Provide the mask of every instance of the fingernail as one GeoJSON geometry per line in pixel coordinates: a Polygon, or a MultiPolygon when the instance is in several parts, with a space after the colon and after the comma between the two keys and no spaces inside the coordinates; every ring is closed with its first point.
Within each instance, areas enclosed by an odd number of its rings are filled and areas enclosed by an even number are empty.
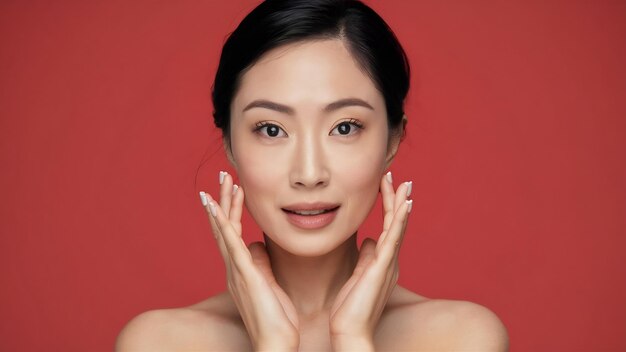
{"type": "Polygon", "coordinates": [[[216,217],[217,213],[216,215],[216,209],[214,204],[212,203],[214,202],[210,202],[208,203],[210,212],[213,217],[216,217]]]}
{"type": "Polygon", "coordinates": [[[412,208],[412,204],[413,200],[407,200],[406,202],[408,206],[407,211],[407,213],[410,213],[412,208]]]}
{"type": "Polygon", "coordinates": [[[410,182],[406,182],[407,186],[407,197],[410,196],[412,189],[412,181],[408,181],[410,182]]]}
{"type": "Polygon", "coordinates": [[[219,183],[220,185],[223,184],[225,176],[226,176],[227,172],[221,171],[219,173],[219,183]]]}
{"type": "Polygon", "coordinates": [[[236,194],[237,191],[239,187],[237,185],[233,185],[233,189],[232,193],[233,195],[236,194]]]}
{"type": "Polygon", "coordinates": [[[206,206],[208,204],[208,200],[205,192],[201,191],[200,190],[199,195],[203,206],[206,206]]]}
{"type": "Polygon", "coordinates": [[[389,183],[393,183],[392,180],[392,174],[390,170],[386,175],[387,180],[389,183]]]}

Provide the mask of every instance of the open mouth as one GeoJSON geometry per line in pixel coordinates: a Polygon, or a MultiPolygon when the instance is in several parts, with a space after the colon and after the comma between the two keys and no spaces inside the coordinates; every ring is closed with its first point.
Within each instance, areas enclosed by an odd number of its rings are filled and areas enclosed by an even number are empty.
{"type": "Polygon", "coordinates": [[[335,206],[337,207],[326,209],[306,210],[291,210],[283,208],[282,209],[283,211],[294,214],[298,215],[307,216],[311,216],[318,215],[334,211],[339,208],[339,206],[335,206]]]}
{"type": "Polygon", "coordinates": [[[294,206],[289,209],[285,208],[281,208],[284,212],[289,222],[296,227],[309,230],[322,228],[332,223],[338,213],[339,205],[320,205],[314,206],[308,205],[306,206],[294,206]]]}

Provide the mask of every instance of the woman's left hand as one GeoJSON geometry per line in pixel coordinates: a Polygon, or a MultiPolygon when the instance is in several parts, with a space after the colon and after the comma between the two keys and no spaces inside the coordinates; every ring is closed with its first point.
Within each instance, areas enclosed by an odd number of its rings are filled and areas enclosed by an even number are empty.
{"type": "Polygon", "coordinates": [[[370,238],[366,238],[362,243],[357,263],[352,276],[346,283],[338,294],[330,312],[330,332],[332,345],[335,351],[344,350],[357,350],[361,351],[374,350],[373,337],[375,328],[386,304],[398,280],[398,256],[400,245],[403,239],[409,213],[411,209],[412,200],[407,200],[411,190],[411,182],[403,182],[394,193],[390,172],[381,179],[380,191],[382,195],[384,218],[383,230],[377,242],[370,238]]]}

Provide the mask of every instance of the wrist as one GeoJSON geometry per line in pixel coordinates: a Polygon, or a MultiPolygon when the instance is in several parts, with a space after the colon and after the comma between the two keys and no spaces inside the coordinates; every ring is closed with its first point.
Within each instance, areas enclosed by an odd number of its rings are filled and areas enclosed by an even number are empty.
{"type": "Polygon", "coordinates": [[[260,346],[254,349],[255,352],[269,352],[267,351],[275,352],[273,351],[282,352],[296,352],[299,350],[296,348],[292,348],[284,346],[271,346],[267,345],[269,346],[260,346]]]}
{"type": "Polygon", "coordinates": [[[364,352],[375,351],[374,346],[373,338],[366,336],[338,336],[331,338],[331,344],[334,352],[345,351],[357,351],[364,352]]]}
{"type": "Polygon", "coordinates": [[[282,352],[297,352],[298,348],[291,347],[283,345],[275,345],[266,344],[264,345],[259,345],[253,349],[255,352],[268,351],[275,352],[273,351],[282,352]]]}
{"type": "Polygon", "coordinates": [[[287,343],[284,341],[275,341],[271,342],[269,341],[265,341],[259,343],[254,346],[254,351],[270,351],[275,352],[273,351],[282,352],[298,352],[299,342],[287,343]]]}

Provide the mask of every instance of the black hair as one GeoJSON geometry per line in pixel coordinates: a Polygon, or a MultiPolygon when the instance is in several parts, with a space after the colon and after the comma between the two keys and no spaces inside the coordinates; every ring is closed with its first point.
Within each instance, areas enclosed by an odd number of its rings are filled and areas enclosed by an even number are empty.
{"type": "Polygon", "coordinates": [[[250,12],[230,35],[224,44],[212,89],[214,125],[222,130],[223,135],[228,141],[230,136],[230,107],[243,75],[264,53],[279,46],[307,40],[334,39],[341,39],[359,64],[372,80],[384,97],[390,131],[403,130],[404,101],[409,90],[410,78],[410,68],[407,56],[392,30],[376,12],[359,0],[266,0],[250,12]]]}

